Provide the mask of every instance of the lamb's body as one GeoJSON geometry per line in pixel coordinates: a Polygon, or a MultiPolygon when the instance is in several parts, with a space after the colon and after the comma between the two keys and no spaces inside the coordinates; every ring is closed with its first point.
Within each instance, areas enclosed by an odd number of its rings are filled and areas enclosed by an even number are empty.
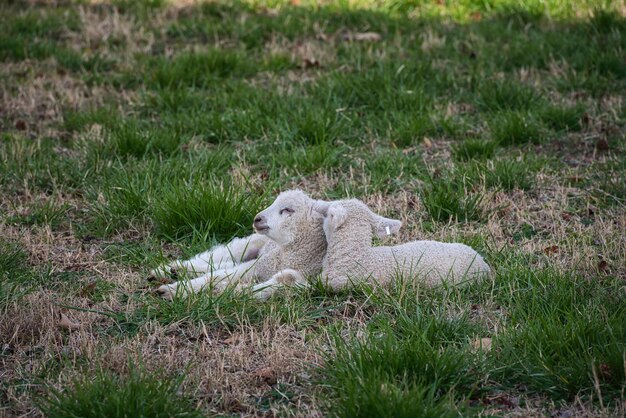
{"type": "Polygon", "coordinates": [[[431,241],[417,241],[395,246],[384,246],[372,247],[372,239],[373,229],[392,231],[399,228],[400,222],[381,217],[373,213],[359,200],[348,200],[330,204],[324,225],[328,244],[326,256],[323,261],[323,276],[334,289],[342,288],[351,281],[365,280],[369,279],[385,284],[395,277],[412,277],[431,285],[444,282],[451,283],[479,278],[489,273],[490,269],[481,256],[473,249],[463,244],[431,241]]]}

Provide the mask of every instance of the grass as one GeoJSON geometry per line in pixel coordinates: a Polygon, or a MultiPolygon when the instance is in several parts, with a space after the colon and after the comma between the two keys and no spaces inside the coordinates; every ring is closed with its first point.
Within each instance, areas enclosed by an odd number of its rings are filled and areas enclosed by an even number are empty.
{"type": "Polygon", "coordinates": [[[441,222],[446,222],[450,220],[463,222],[481,220],[482,210],[480,204],[483,198],[482,194],[476,193],[471,191],[472,185],[469,178],[464,176],[460,176],[452,172],[449,176],[436,178],[431,178],[428,185],[421,192],[421,197],[423,205],[433,220],[441,222]]]}
{"type": "Polygon", "coordinates": [[[159,203],[154,212],[154,221],[158,232],[163,236],[178,237],[190,234],[195,230],[206,231],[221,240],[237,235],[241,235],[249,229],[249,220],[257,213],[263,209],[264,195],[260,196],[243,192],[234,185],[194,182],[189,184],[172,188],[170,192],[162,196],[159,203]]]}
{"type": "Polygon", "coordinates": [[[430,416],[489,415],[624,415],[624,288],[625,127],[623,47],[626,25],[620,2],[559,1],[435,2],[357,0],[352,2],[223,1],[188,4],[164,0],[114,1],[95,4],[78,2],[22,7],[21,1],[0,4],[0,92],[3,102],[0,120],[0,307],[4,321],[0,321],[0,415],[112,415],[123,409],[135,415],[430,416]],[[287,188],[300,188],[320,199],[358,197],[384,215],[402,219],[403,227],[390,243],[422,239],[463,242],[479,250],[495,271],[493,280],[456,287],[423,288],[404,277],[383,289],[366,285],[332,295],[318,280],[311,288],[285,291],[263,304],[248,295],[204,293],[166,303],[152,294],[158,283],[145,282],[148,270],[165,261],[194,255],[219,242],[249,234],[253,216],[287,188]],[[480,338],[491,341],[491,349],[476,349],[480,338]]]}
{"type": "Polygon", "coordinates": [[[42,412],[47,416],[54,417],[106,417],[145,416],[199,417],[204,415],[195,409],[189,400],[181,397],[178,392],[182,382],[182,378],[169,378],[151,374],[137,368],[131,364],[129,375],[122,380],[117,376],[102,371],[86,381],[77,379],[69,390],[63,391],[56,390],[40,400],[42,412]]]}
{"type": "Polygon", "coordinates": [[[490,127],[492,139],[496,142],[503,145],[522,145],[528,143],[538,144],[542,142],[544,138],[540,124],[531,115],[518,112],[506,112],[497,114],[491,122],[490,127]]]}
{"type": "Polygon", "coordinates": [[[467,139],[460,143],[456,144],[452,147],[452,153],[456,160],[465,161],[475,159],[492,158],[495,152],[497,145],[496,141],[487,141],[479,139],[467,139]]]}

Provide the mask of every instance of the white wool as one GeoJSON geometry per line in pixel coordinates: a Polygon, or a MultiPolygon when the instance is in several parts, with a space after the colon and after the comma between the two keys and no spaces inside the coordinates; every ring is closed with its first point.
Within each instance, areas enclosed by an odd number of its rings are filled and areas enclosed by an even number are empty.
{"type": "Polygon", "coordinates": [[[328,244],[327,253],[323,261],[323,276],[334,290],[341,289],[351,282],[362,280],[374,280],[383,284],[398,276],[412,277],[431,285],[444,282],[457,283],[461,281],[477,279],[490,273],[490,268],[476,251],[466,245],[458,243],[445,243],[433,241],[415,241],[395,246],[372,246],[372,238],[374,231],[380,236],[397,231],[401,225],[400,221],[385,218],[374,213],[362,202],[354,199],[335,202],[322,209],[321,213],[325,215],[324,228],[328,244]]]}

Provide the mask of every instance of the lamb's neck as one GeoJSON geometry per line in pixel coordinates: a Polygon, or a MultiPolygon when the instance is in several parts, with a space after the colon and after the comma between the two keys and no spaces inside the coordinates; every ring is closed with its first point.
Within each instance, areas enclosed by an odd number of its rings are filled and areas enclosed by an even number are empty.
{"type": "Polygon", "coordinates": [[[311,228],[311,230],[307,232],[302,231],[294,240],[288,243],[283,246],[284,253],[298,255],[302,254],[315,255],[320,255],[322,258],[326,250],[326,239],[321,225],[316,228],[311,228]]]}
{"type": "Polygon", "coordinates": [[[336,231],[329,241],[327,249],[327,259],[330,263],[336,260],[350,260],[359,261],[368,254],[368,249],[371,248],[371,237],[368,237],[361,234],[345,231],[336,231]]]}

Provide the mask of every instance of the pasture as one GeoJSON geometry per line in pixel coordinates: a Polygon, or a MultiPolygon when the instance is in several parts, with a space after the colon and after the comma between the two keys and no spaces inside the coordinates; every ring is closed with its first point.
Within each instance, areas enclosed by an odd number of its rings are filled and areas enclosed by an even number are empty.
{"type": "Polygon", "coordinates": [[[626,410],[626,10],[623,2],[575,0],[351,1],[266,0],[201,2],[179,0],[31,1],[0,2],[0,416],[251,416],[432,417],[492,415],[519,416],[623,416],[626,410]],[[360,198],[381,215],[403,220],[401,232],[384,243],[424,239],[466,243],[480,252],[496,273],[492,280],[456,287],[425,287],[405,276],[386,289],[365,285],[334,295],[318,281],[306,290],[286,290],[264,303],[247,294],[208,292],[167,302],[154,294],[159,283],[147,282],[148,271],[162,262],[196,254],[219,242],[251,233],[253,216],[288,188],[299,188],[319,199],[360,198]]]}

